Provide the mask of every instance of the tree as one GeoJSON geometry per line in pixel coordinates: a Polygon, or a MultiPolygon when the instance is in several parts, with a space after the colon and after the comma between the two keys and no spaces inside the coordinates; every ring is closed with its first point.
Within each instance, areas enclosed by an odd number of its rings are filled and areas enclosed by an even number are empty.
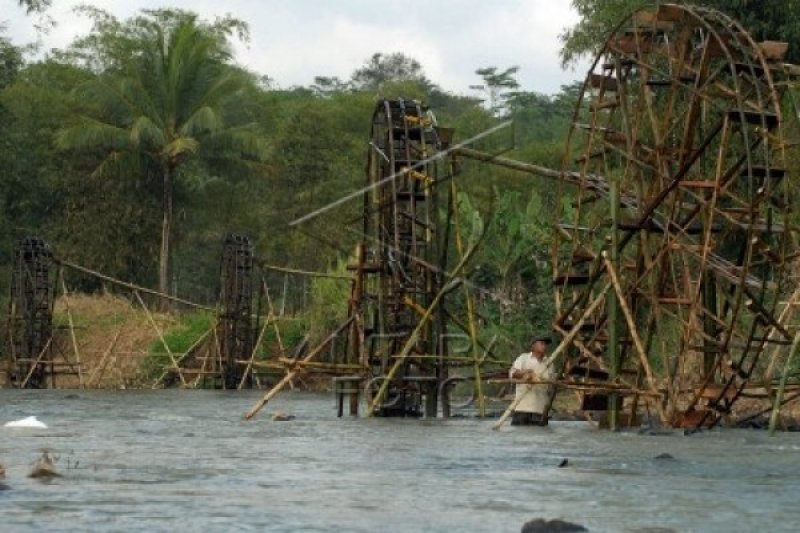
{"type": "Polygon", "coordinates": [[[412,81],[431,89],[434,85],[425,77],[421,64],[416,60],[398,52],[389,54],[375,53],[365,64],[354,72],[351,77],[351,81],[355,89],[362,90],[380,91],[387,82],[401,82],[412,81]]]}
{"type": "Polygon", "coordinates": [[[19,5],[25,7],[28,13],[36,12],[41,13],[50,6],[52,0],[18,0],[19,5]]]}
{"type": "Polygon", "coordinates": [[[470,86],[470,88],[480,91],[487,95],[487,101],[490,112],[495,116],[502,116],[508,111],[507,106],[508,100],[513,97],[515,90],[519,88],[519,84],[514,76],[519,71],[519,66],[512,66],[499,73],[497,67],[491,67],[479,68],[474,72],[483,79],[483,84],[470,86]]]}
{"type": "MultiPolygon", "coordinates": [[[[566,65],[574,63],[580,57],[595,54],[613,28],[624,20],[624,18],[642,5],[641,0],[572,0],[572,4],[578,13],[580,18],[576,25],[565,30],[561,36],[563,46],[561,52],[562,63],[566,65]]],[[[715,8],[738,20],[757,40],[781,40],[793,43],[800,41],[800,0],[704,0],[703,5],[715,8]]],[[[791,45],[786,59],[793,62],[800,60],[800,47],[791,45]]],[[[691,4],[696,3],[678,0],[677,3],[691,4]]]]}
{"type": "Polygon", "coordinates": [[[321,76],[316,76],[314,79],[314,84],[310,87],[314,94],[323,97],[330,97],[337,93],[346,92],[352,89],[352,82],[345,82],[335,76],[331,77],[321,76]]]}
{"type": "Polygon", "coordinates": [[[161,189],[162,214],[158,269],[158,285],[161,292],[168,293],[170,250],[175,188],[192,176],[182,171],[190,161],[201,160],[214,171],[252,168],[251,164],[263,160],[266,154],[265,141],[243,111],[250,91],[254,90],[254,80],[250,75],[230,65],[231,53],[229,40],[233,26],[200,23],[194,15],[177,11],[152,11],[124,26],[107,16],[101,21],[109,32],[92,36],[101,60],[93,63],[106,68],[95,79],[79,87],[76,94],[83,105],[78,123],[60,131],[57,141],[61,149],[100,154],[91,176],[109,179],[129,179],[142,182],[144,191],[161,189]]]}

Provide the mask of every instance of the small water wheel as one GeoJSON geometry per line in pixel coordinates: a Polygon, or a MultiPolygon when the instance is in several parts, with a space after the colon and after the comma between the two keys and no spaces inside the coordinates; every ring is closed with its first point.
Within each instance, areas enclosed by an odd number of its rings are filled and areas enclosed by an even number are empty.
{"type": "Polygon", "coordinates": [[[48,365],[51,361],[52,324],[54,287],[51,279],[52,251],[45,241],[36,237],[28,237],[19,241],[14,251],[8,319],[6,348],[10,357],[9,365],[11,382],[20,387],[39,388],[45,386],[48,365]]]}
{"type": "Polygon", "coordinates": [[[220,371],[223,381],[222,386],[227,389],[236,389],[242,379],[244,368],[244,361],[250,360],[255,341],[255,332],[253,302],[254,294],[253,247],[248,237],[237,235],[228,235],[225,239],[221,264],[218,327],[220,371]]]}
{"type": "Polygon", "coordinates": [[[566,373],[595,385],[603,393],[587,397],[587,404],[605,404],[616,388],[635,392],[623,406],[632,421],[640,396],[658,398],[649,405],[659,411],[663,422],[690,427],[713,424],[728,413],[749,379],[758,371],[759,357],[767,346],[790,343],[791,337],[774,316],[786,279],[788,195],[782,136],[781,89],[789,68],[781,62],[787,46],[783,43],[757,43],[739,24],[717,11],[696,7],[664,5],[635,12],[610,35],[586,79],[568,140],[554,247],[556,329],[572,340],[566,373]]]}

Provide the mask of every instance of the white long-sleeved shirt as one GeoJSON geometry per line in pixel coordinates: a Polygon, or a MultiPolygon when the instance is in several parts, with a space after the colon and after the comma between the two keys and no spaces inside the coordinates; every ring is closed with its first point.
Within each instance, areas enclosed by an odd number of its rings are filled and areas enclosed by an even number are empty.
{"type": "MultiPolygon", "coordinates": [[[[515,394],[515,400],[521,398],[514,411],[521,412],[542,413],[549,399],[550,386],[542,384],[537,385],[517,384],[515,394]]],[[[512,366],[509,372],[509,377],[513,379],[513,374],[515,370],[527,371],[534,371],[537,380],[549,380],[553,379],[554,373],[550,367],[545,365],[533,356],[532,352],[526,352],[517,357],[512,366]]]]}

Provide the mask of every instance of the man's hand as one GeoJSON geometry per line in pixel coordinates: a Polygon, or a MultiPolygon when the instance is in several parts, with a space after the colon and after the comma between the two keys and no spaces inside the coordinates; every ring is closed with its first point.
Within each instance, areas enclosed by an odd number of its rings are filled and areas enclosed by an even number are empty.
{"type": "Polygon", "coordinates": [[[514,377],[516,379],[525,380],[529,380],[534,379],[538,376],[534,371],[530,370],[515,370],[514,377]]]}

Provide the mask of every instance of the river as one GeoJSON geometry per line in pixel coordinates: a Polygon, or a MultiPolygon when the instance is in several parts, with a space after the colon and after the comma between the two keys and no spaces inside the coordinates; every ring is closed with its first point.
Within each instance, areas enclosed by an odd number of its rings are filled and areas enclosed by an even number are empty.
{"type": "Polygon", "coordinates": [[[0,491],[0,531],[171,531],[458,531],[517,532],[530,518],[559,518],[582,524],[592,531],[794,531],[800,518],[800,433],[784,433],[773,436],[757,430],[716,430],[685,436],[679,430],[650,434],[633,431],[610,433],[581,422],[554,422],[547,428],[511,428],[491,431],[494,420],[468,417],[443,420],[337,418],[330,395],[292,392],[279,395],[252,422],[241,419],[260,392],[190,391],[41,391],[1,389],[0,394],[0,424],[34,414],[49,427],[45,429],[0,428],[0,461],[6,468],[6,490],[0,491]],[[44,449],[54,456],[61,477],[46,480],[27,478],[32,464],[44,449]],[[289,422],[273,422],[268,414],[278,409],[297,416],[289,422]],[[566,457],[568,466],[557,467],[566,457]]]}

